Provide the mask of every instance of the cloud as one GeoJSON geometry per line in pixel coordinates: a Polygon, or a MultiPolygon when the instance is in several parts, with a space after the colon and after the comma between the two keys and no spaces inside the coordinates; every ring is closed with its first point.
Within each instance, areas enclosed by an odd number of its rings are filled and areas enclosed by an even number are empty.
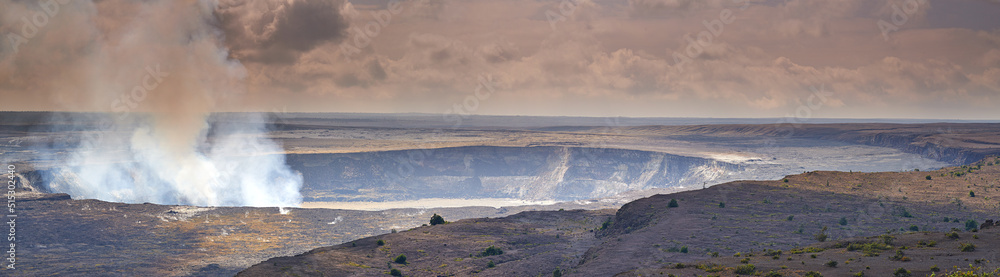
{"type": "MultiPolygon", "coordinates": [[[[545,97],[566,111],[581,103],[598,104],[610,101],[640,105],[658,101],[674,101],[696,105],[713,102],[702,110],[728,116],[753,115],[782,115],[802,104],[812,86],[837,92],[829,104],[831,116],[866,116],[853,113],[863,107],[904,106],[931,106],[940,102],[973,102],[989,106],[999,91],[995,68],[1000,67],[1000,24],[989,30],[960,28],[940,22],[936,0],[916,8],[886,42],[878,21],[893,21],[893,1],[854,0],[834,1],[753,1],[742,11],[745,2],[728,0],[694,1],[682,0],[578,1],[563,20],[550,22],[546,12],[560,13],[564,1],[509,0],[505,1],[427,0],[403,1],[399,10],[356,52],[342,53],[344,44],[353,45],[355,30],[379,21],[373,15],[388,9],[385,0],[371,5],[338,1],[221,1],[207,11],[228,57],[244,66],[247,104],[267,108],[307,106],[316,111],[330,103],[330,111],[436,111],[469,94],[481,74],[493,75],[501,92],[494,111],[525,111],[518,103],[545,97]],[[686,37],[696,37],[706,29],[705,22],[719,19],[722,12],[732,12],[734,20],[680,70],[673,54],[685,51],[690,44],[686,37]],[[733,109],[714,110],[720,102],[733,109]],[[361,104],[336,106],[351,101],[361,104]]],[[[95,5],[75,7],[97,24],[82,24],[71,17],[59,18],[60,24],[91,26],[73,29],[51,28],[31,44],[35,46],[0,69],[0,93],[13,93],[51,85],[43,76],[59,76],[57,82],[82,78],[95,66],[56,66],[63,63],[90,64],[75,54],[127,36],[138,6],[135,2],[106,0],[95,5]],[[64,56],[45,55],[52,52],[71,53],[64,56]]],[[[18,20],[20,2],[15,2],[0,28],[10,31],[18,20]]],[[[996,6],[953,2],[948,11],[996,6]]],[[[81,99],[54,93],[67,104],[81,99]]],[[[684,115],[643,111],[641,115],[684,115]]]]}
{"type": "Polygon", "coordinates": [[[301,54],[327,42],[337,42],[345,37],[348,22],[342,12],[346,4],[346,1],[313,0],[279,1],[256,0],[250,1],[226,0],[220,2],[214,12],[226,37],[225,42],[233,57],[245,62],[254,62],[283,64],[294,63],[301,54]]]}

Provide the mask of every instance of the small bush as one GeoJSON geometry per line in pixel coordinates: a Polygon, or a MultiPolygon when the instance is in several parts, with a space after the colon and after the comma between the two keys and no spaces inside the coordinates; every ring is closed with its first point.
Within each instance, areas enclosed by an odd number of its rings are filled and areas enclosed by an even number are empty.
{"type": "Polygon", "coordinates": [[[501,255],[504,253],[503,250],[492,245],[480,252],[480,257],[484,257],[497,255],[501,255]]]}
{"type": "Polygon", "coordinates": [[[767,277],[782,277],[783,275],[777,272],[772,270],[773,271],[770,271],[764,275],[762,276],[767,277]]]}
{"type": "Polygon", "coordinates": [[[915,232],[919,231],[919,227],[915,225],[911,225],[909,228],[910,231],[914,231],[915,232]]]}
{"type": "Polygon", "coordinates": [[[435,213],[430,219],[430,225],[437,225],[446,223],[446,222],[443,218],[443,217],[435,213]]]}
{"type": "Polygon", "coordinates": [[[380,239],[376,241],[376,244],[379,246],[383,246],[385,245],[385,241],[381,239],[380,239]]]}
{"type": "Polygon", "coordinates": [[[845,218],[847,217],[841,217],[838,223],[843,226],[847,225],[848,223],[847,219],[845,218]]]}
{"type": "Polygon", "coordinates": [[[679,207],[679,205],[676,199],[671,199],[669,203],[668,204],[668,208],[672,208],[679,207]]]}
{"type": "Polygon", "coordinates": [[[937,243],[938,242],[931,240],[933,241],[928,241],[927,244],[928,247],[935,247],[937,243]]]}
{"type": "Polygon", "coordinates": [[[899,214],[899,216],[907,218],[911,218],[914,216],[910,213],[909,213],[907,209],[903,208],[901,208],[899,214]]]}
{"type": "Polygon", "coordinates": [[[407,257],[403,254],[399,254],[393,261],[394,263],[401,264],[407,264],[407,257]]]}
{"type": "Polygon", "coordinates": [[[786,178],[785,177],[782,181],[786,183],[787,183],[790,181],[786,178]]]}
{"type": "Polygon", "coordinates": [[[748,264],[750,260],[750,258],[743,258],[745,259],[741,259],[740,262],[740,263],[744,264],[748,264]]]}
{"type": "Polygon", "coordinates": [[[969,194],[970,197],[975,197],[975,195],[974,191],[970,191],[969,194]]]}
{"type": "Polygon", "coordinates": [[[826,241],[828,237],[825,232],[827,229],[827,227],[823,227],[823,228],[820,232],[815,235],[815,239],[820,242],[824,242],[826,241]]]}
{"type": "Polygon", "coordinates": [[[554,270],[552,276],[555,277],[561,277],[562,275],[562,271],[558,268],[554,270]]]}
{"type": "Polygon", "coordinates": [[[895,277],[908,277],[912,276],[912,273],[904,268],[898,268],[898,269],[893,272],[895,273],[893,273],[895,277]]]}
{"type": "Polygon", "coordinates": [[[924,179],[928,180],[932,180],[932,176],[928,175],[924,177],[926,178],[924,179]]]}
{"type": "Polygon", "coordinates": [[[788,221],[793,221],[794,219],[794,215],[790,215],[785,219],[788,221]]]}
{"type": "Polygon", "coordinates": [[[725,208],[725,203],[723,202],[719,202],[719,208],[725,208]]]}
{"type": "Polygon", "coordinates": [[[488,262],[487,267],[490,268],[494,268],[496,265],[492,260],[488,262]]]}
{"type": "Polygon", "coordinates": [[[684,246],[682,248],[681,246],[680,252],[683,253],[687,253],[689,252],[688,247],[684,246]]]}
{"type": "Polygon", "coordinates": [[[837,267],[838,263],[839,262],[835,261],[832,260],[825,263],[825,265],[829,267],[837,267]]]}
{"type": "Polygon", "coordinates": [[[398,269],[393,268],[393,269],[390,270],[390,275],[393,276],[399,276],[399,277],[403,276],[401,271],[398,269]]]}
{"type": "Polygon", "coordinates": [[[974,244],[970,243],[961,243],[960,247],[960,251],[963,252],[972,252],[974,251],[976,247],[974,244]]]}
{"type": "Polygon", "coordinates": [[[973,231],[978,229],[979,224],[977,221],[973,220],[969,219],[971,220],[966,221],[965,226],[965,230],[968,231],[973,231]]]}
{"type": "Polygon", "coordinates": [[[953,231],[946,234],[946,237],[950,239],[958,239],[960,238],[957,232],[953,231]]]}
{"type": "Polygon", "coordinates": [[[905,253],[902,250],[898,249],[897,249],[895,253],[891,258],[890,256],[890,260],[898,261],[902,261],[905,257],[905,253]]]}
{"type": "Polygon", "coordinates": [[[809,271],[803,276],[808,277],[824,277],[819,272],[813,271],[809,271]]]}
{"type": "Polygon", "coordinates": [[[940,268],[936,265],[934,265],[929,269],[933,272],[939,272],[940,270],[940,268]]]}
{"type": "Polygon", "coordinates": [[[746,264],[742,265],[738,265],[734,271],[735,274],[744,275],[750,275],[755,273],[756,272],[756,268],[754,265],[750,264],[746,264]]]}
{"type": "Polygon", "coordinates": [[[883,241],[881,242],[887,245],[891,245],[893,242],[895,238],[894,236],[886,234],[884,234],[879,236],[879,238],[883,241]]]}

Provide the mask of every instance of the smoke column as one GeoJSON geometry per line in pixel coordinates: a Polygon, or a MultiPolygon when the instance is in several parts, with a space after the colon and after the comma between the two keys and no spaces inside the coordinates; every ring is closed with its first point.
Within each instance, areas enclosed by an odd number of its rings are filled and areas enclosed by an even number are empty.
{"type": "Polygon", "coordinates": [[[64,154],[62,149],[38,149],[57,153],[61,159],[49,189],[68,193],[76,197],[135,203],[145,202],[213,206],[296,206],[301,203],[300,187],[303,179],[287,167],[281,146],[266,138],[266,117],[245,113],[210,122],[209,117],[220,102],[238,103],[245,90],[243,81],[247,73],[242,64],[230,55],[216,13],[219,4],[214,1],[53,1],[0,1],[5,10],[0,17],[0,33],[8,38],[0,55],[0,83],[24,91],[45,91],[58,97],[41,100],[77,110],[105,112],[97,115],[52,119],[73,122],[72,127],[54,128],[48,131],[77,133],[81,139],[64,154]],[[32,15],[45,17],[44,24],[31,23],[32,15]],[[11,35],[20,35],[23,40],[11,39],[11,35]]]}

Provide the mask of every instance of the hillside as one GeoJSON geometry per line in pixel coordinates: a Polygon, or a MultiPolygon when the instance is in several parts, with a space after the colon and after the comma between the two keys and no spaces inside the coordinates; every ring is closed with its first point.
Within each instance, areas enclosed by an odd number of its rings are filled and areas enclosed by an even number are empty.
{"type": "MultiPolygon", "coordinates": [[[[664,272],[678,263],[715,264],[735,268],[734,259],[720,258],[742,253],[780,250],[784,253],[810,246],[826,249],[803,265],[803,254],[785,255],[778,258],[799,261],[799,265],[757,262],[761,269],[783,269],[785,276],[801,275],[809,271],[832,272],[833,276],[863,267],[871,277],[891,275],[895,265],[884,263],[905,245],[904,253],[911,259],[905,266],[916,272],[929,271],[934,264],[945,270],[968,268],[970,264],[991,268],[1000,266],[995,262],[997,237],[995,228],[972,234],[965,226],[972,224],[977,228],[988,219],[997,219],[1000,203],[1000,158],[991,157],[972,165],[931,171],[867,173],[839,172],[808,172],[773,181],[737,181],[698,190],[644,198],[625,205],[612,216],[606,211],[557,211],[524,213],[499,219],[470,219],[373,237],[315,250],[293,257],[274,258],[244,270],[238,276],[378,276],[388,274],[392,268],[407,276],[467,276],[549,275],[557,269],[568,276],[606,276],[618,274],[635,275],[664,272]],[[885,254],[872,258],[831,246],[840,242],[868,240],[883,233],[897,237],[885,254]],[[956,245],[966,242],[979,245],[971,254],[961,252],[956,245]],[[926,251],[919,244],[920,240],[936,240],[938,247],[926,251]],[[500,247],[504,254],[492,256],[481,255],[490,246],[500,247]],[[946,240],[943,233],[958,228],[959,241],[946,240]],[[817,235],[823,233],[830,242],[817,246],[817,235]],[[833,269],[824,268],[830,259],[843,265],[833,269]],[[407,256],[405,264],[392,262],[400,255],[407,256]],[[955,258],[930,260],[941,255],[955,258]],[[678,207],[670,207],[671,200],[676,200],[678,207]],[[981,257],[964,261],[970,255],[981,257]],[[378,246],[377,239],[387,243],[378,246]]],[[[688,276],[694,269],[683,268],[678,276],[688,276]]]]}

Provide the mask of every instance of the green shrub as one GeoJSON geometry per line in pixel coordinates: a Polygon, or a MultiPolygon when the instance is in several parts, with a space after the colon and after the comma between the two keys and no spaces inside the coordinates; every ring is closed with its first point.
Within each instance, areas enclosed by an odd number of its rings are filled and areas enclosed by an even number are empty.
{"type": "Polygon", "coordinates": [[[393,269],[390,270],[390,275],[393,276],[399,276],[399,277],[403,276],[401,271],[398,269],[393,268],[393,269]]]}
{"type": "Polygon", "coordinates": [[[824,277],[819,272],[813,271],[809,271],[803,276],[808,277],[824,277]]]}
{"type": "Polygon", "coordinates": [[[671,199],[669,203],[668,204],[668,208],[672,208],[679,207],[679,205],[676,199],[671,199]]]}
{"type": "Polygon", "coordinates": [[[826,241],[828,237],[825,232],[827,229],[827,227],[823,227],[823,228],[820,232],[815,235],[815,239],[820,242],[824,242],[826,241]]]}
{"type": "Polygon", "coordinates": [[[975,197],[975,195],[974,191],[970,191],[969,194],[970,197],[975,197]]]}
{"type": "Polygon", "coordinates": [[[701,264],[694,266],[697,268],[705,271],[711,273],[719,272],[725,270],[726,268],[725,266],[716,264],[710,264],[701,264]]]}
{"type": "Polygon", "coordinates": [[[825,263],[825,265],[829,267],[837,267],[838,263],[839,262],[831,260],[825,263]]]}
{"type": "Polygon", "coordinates": [[[750,264],[744,264],[736,267],[734,271],[735,274],[744,275],[750,275],[755,273],[756,272],[756,268],[754,265],[750,264]]]}
{"type": "Polygon", "coordinates": [[[383,246],[385,245],[385,241],[381,239],[380,239],[376,241],[376,244],[379,246],[383,246]]]}
{"type": "Polygon", "coordinates": [[[562,275],[562,271],[558,268],[554,270],[552,276],[555,277],[561,277],[562,275]]]}
{"type": "Polygon", "coordinates": [[[946,234],[946,237],[952,239],[958,239],[960,238],[957,232],[953,231],[946,234]]]}
{"type": "Polygon", "coordinates": [[[741,259],[740,262],[740,263],[744,264],[748,264],[750,260],[750,258],[743,258],[745,259],[741,259]]]}
{"type": "Polygon", "coordinates": [[[772,270],[773,271],[770,271],[764,275],[762,276],[767,277],[782,277],[783,275],[777,272],[772,270]]]}
{"type": "Polygon", "coordinates": [[[443,218],[443,217],[435,213],[430,219],[430,225],[437,225],[446,223],[446,222],[443,218]]]}
{"type": "Polygon", "coordinates": [[[482,251],[479,256],[482,257],[492,256],[497,255],[501,255],[504,253],[503,250],[492,245],[482,251]]]}
{"type": "Polygon", "coordinates": [[[915,232],[919,231],[919,227],[915,225],[911,225],[909,228],[910,231],[914,231],[915,232]]]}
{"type": "Polygon", "coordinates": [[[682,248],[681,246],[680,252],[683,253],[688,253],[689,249],[688,251],[688,247],[684,246],[682,248]]]}
{"type": "Polygon", "coordinates": [[[974,244],[970,243],[961,243],[960,247],[960,251],[963,252],[972,252],[974,251],[976,247],[974,244]]]}
{"type": "Polygon", "coordinates": [[[934,265],[929,269],[933,272],[939,272],[940,270],[940,268],[936,265],[934,265]]]}
{"type": "Polygon", "coordinates": [[[871,256],[869,257],[879,256],[882,251],[891,249],[892,247],[883,242],[857,243],[851,243],[847,248],[848,251],[854,251],[861,250],[865,256],[871,256]]]}
{"type": "Polygon", "coordinates": [[[928,180],[932,180],[932,177],[929,175],[928,175],[924,177],[926,178],[924,179],[928,180]]]}
{"type": "Polygon", "coordinates": [[[891,258],[890,256],[890,260],[899,261],[903,261],[905,257],[905,254],[902,250],[898,249],[897,249],[895,253],[891,258]]]}
{"type": "Polygon", "coordinates": [[[407,264],[407,256],[406,258],[405,254],[399,254],[393,261],[394,263],[401,264],[407,264]]]}
{"type": "Polygon", "coordinates": [[[904,207],[902,208],[901,208],[899,212],[899,216],[907,218],[911,218],[913,217],[911,213],[909,213],[907,209],[904,207]]]}
{"type": "Polygon", "coordinates": [[[966,231],[970,231],[977,230],[979,225],[979,224],[977,221],[973,220],[969,219],[971,220],[966,221],[965,225],[965,229],[966,231]]]}
{"type": "Polygon", "coordinates": [[[846,218],[847,217],[841,217],[838,223],[843,226],[848,224],[848,222],[846,218]]]}
{"type": "Polygon", "coordinates": [[[719,208],[725,208],[725,203],[723,202],[719,202],[719,208]]]}
{"type": "Polygon", "coordinates": [[[786,220],[788,221],[792,221],[794,219],[794,215],[789,215],[786,220]]]}
{"type": "Polygon", "coordinates": [[[910,271],[905,269],[906,268],[898,268],[898,269],[893,272],[895,273],[893,273],[895,277],[908,277],[912,276],[911,272],[910,271]]]}
{"type": "Polygon", "coordinates": [[[494,268],[496,265],[492,260],[488,262],[487,267],[490,268],[494,268]]]}
{"type": "Polygon", "coordinates": [[[887,245],[891,245],[893,242],[895,238],[894,236],[886,234],[884,234],[879,236],[879,238],[883,241],[881,242],[887,245]]]}

